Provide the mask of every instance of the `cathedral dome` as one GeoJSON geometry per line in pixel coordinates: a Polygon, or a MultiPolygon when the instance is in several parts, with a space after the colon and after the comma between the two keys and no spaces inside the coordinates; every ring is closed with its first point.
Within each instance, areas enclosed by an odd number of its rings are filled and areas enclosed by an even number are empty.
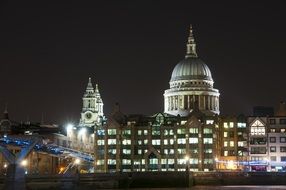
{"type": "Polygon", "coordinates": [[[208,80],[212,81],[212,78],[210,70],[206,64],[200,59],[196,57],[186,57],[186,58],[178,63],[175,67],[172,73],[171,79],[171,83],[172,81],[183,80],[208,80]]]}

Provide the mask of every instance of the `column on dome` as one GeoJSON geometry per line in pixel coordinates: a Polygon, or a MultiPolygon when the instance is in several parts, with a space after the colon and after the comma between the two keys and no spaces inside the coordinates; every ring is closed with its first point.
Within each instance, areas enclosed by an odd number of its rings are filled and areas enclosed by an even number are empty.
{"type": "Polygon", "coordinates": [[[190,97],[191,96],[187,95],[187,109],[190,109],[190,97]]]}
{"type": "Polygon", "coordinates": [[[203,109],[204,111],[206,107],[205,96],[205,95],[201,95],[203,96],[203,109]]]}
{"type": "Polygon", "coordinates": [[[208,102],[208,110],[211,110],[210,103],[211,103],[210,100],[210,96],[209,95],[207,96],[208,102]]]}

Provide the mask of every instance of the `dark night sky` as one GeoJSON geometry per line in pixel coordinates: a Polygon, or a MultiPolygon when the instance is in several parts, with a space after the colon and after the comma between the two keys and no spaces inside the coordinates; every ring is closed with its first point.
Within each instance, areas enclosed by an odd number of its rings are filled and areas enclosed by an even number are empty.
{"type": "Polygon", "coordinates": [[[81,3],[55,4],[50,1],[37,1],[29,3],[25,1],[0,1],[0,83],[1,87],[0,96],[0,110],[4,110],[5,102],[9,103],[9,112],[11,119],[18,121],[25,121],[28,116],[33,121],[40,121],[43,112],[47,122],[60,123],[70,120],[78,121],[81,108],[81,100],[89,75],[98,83],[105,106],[104,111],[108,117],[115,102],[119,102],[124,113],[136,113],[151,114],[163,110],[163,91],[169,87],[169,82],[172,70],[179,61],[184,58],[188,33],[189,23],[193,24],[198,55],[210,67],[215,83],[215,88],[219,89],[221,94],[220,101],[222,114],[236,114],[241,113],[250,114],[254,105],[276,106],[280,101],[286,99],[285,71],[286,33],[286,4],[281,1],[272,1],[268,4],[238,1],[238,4],[215,1],[215,3],[195,3],[195,1],[172,1],[175,3],[166,3],[166,1],[105,1],[95,4],[81,3]]]}

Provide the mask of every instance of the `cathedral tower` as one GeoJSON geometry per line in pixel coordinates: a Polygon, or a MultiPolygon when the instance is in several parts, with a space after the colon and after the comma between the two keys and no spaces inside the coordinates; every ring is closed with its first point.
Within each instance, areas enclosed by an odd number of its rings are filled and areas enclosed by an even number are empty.
{"type": "Polygon", "coordinates": [[[82,109],[80,122],[79,126],[83,126],[90,127],[96,125],[100,125],[102,120],[104,117],[103,109],[103,105],[104,105],[99,92],[98,85],[96,84],[95,90],[94,88],[91,81],[91,78],[89,78],[89,79],[86,90],[84,94],[82,99],[83,101],[83,105],[82,109]]]}
{"type": "Polygon", "coordinates": [[[188,38],[186,55],[185,58],[176,65],[172,73],[171,79],[169,83],[170,85],[170,89],[165,90],[164,97],[164,112],[173,115],[177,115],[186,116],[195,109],[197,109],[207,115],[212,115],[219,114],[219,91],[213,88],[213,84],[214,82],[212,78],[211,72],[207,65],[200,59],[198,57],[196,50],[196,44],[194,39],[192,29],[192,25],[190,28],[190,34],[188,38]]]}

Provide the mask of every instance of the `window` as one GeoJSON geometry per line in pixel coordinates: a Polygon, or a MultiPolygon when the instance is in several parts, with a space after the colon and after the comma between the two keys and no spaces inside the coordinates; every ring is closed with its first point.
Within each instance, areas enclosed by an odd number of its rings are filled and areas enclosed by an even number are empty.
{"type": "Polygon", "coordinates": [[[198,142],[198,138],[189,138],[189,144],[197,144],[198,142]]]}
{"type": "Polygon", "coordinates": [[[114,159],[108,159],[107,161],[108,165],[116,165],[116,160],[114,159]]]}
{"type": "Polygon", "coordinates": [[[270,152],[276,152],[276,146],[271,146],[270,148],[270,152]]]}
{"type": "Polygon", "coordinates": [[[286,137],[280,137],[280,143],[285,143],[286,141],[286,137]]]}
{"type": "Polygon", "coordinates": [[[137,133],[138,135],[142,135],[142,130],[138,130],[137,133]]]}
{"type": "Polygon", "coordinates": [[[206,120],[206,124],[213,124],[214,122],[214,120],[206,120]]]}
{"type": "Polygon", "coordinates": [[[169,131],[169,135],[174,135],[174,132],[171,128],[169,131]]]}
{"type": "Polygon", "coordinates": [[[156,140],[152,140],[152,145],[160,145],[160,139],[154,139],[156,140]]]}
{"type": "Polygon", "coordinates": [[[224,147],[227,147],[228,145],[228,141],[224,141],[224,147]]]}
{"type": "Polygon", "coordinates": [[[111,154],[115,155],[116,153],[116,149],[110,149],[109,148],[108,153],[111,154]]]}
{"type": "Polygon", "coordinates": [[[180,154],[186,154],[186,149],[177,149],[179,155],[180,154]]]}
{"type": "Polygon", "coordinates": [[[174,143],[174,139],[170,139],[170,145],[173,145],[174,143]]]}
{"type": "Polygon", "coordinates": [[[234,122],[229,122],[229,128],[233,128],[234,126],[234,122]]]}
{"type": "Polygon", "coordinates": [[[213,139],[211,138],[204,138],[203,140],[203,144],[213,144],[213,139]]]}
{"type": "Polygon", "coordinates": [[[270,142],[272,143],[276,143],[276,137],[270,137],[270,142]]]}
{"type": "Polygon", "coordinates": [[[286,152],[286,147],[280,147],[280,152],[286,152]]]}
{"type": "Polygon", "coordinates": [[[251,154],[266,154],[266,147],[251,147],[251,154]]]}
{"type": "Polygon", "coordinates": [[[164,139],[164,145],[168,145],[168,139],[164,139]]]}
{"type": "Polygon", "coordinates": [[[177,134],[185,134],[185,128],[180,128],[182,129],[177,129],[177,134]]]}
{"type": "Polygon", "coordinates": [[[131,145],[131,140],[124,139],[122,143],[124,145],[131,145]]]}
{"type": "Polygon", "coordinates": [[[148,144],[148,140],[145,139],[144,141],[144,145],[147,145],[148,144]]]}
{"type": "Polygon", "coordinates": [[[276,130],[273,128],[271,128],[270,131],[271,133],[275,133],[276,130]]]}
{"type": "Polygon", "coordinates": [[[97,165],[104,165],[104,160],[97,160],[97,165]]]}
{"type": "Polygon", "coordinates": [[[125,165],[131,165],[131,160],[127,159],[122,159],[122,164],[125,165]]]}
{"type": "Polygon", "coordinates": [[[230,147],[234,147],[234,141],[230,141],[230,147]]]}
{"type": "Polygon", "coordinates": [[[285,128],[281,128],[280,131],[281,133],[285,133],[285,128]]]}
{"type": "Polygon", "coordinates": [[[139,140],[137,141],[138,145],[142,145],[142,140],[139,140]]]}
{"type": "Polygon", "coordinates": [[[190,158],[190,164],[198,164],[198,159],[196,158],[190,158]]]}
{"type": "Polygon", "coordinates": [[[211,159],[204,159],[204,164],[212,164],[213,162],[213,160],[211,159]]]}
{"type": "Polygon", "coordinates": [[[269,120],[270,124],[275,124],[275,122],[276,124],[275,119],[271,119],[269,120]]]}
{"type": "Polygon", "coordinates": [[[148,134],[148,130],[144,130],[144,135],[147,135],[148,134]]]}
{"type": "Polygon", "coordinates": [[[180,144],[186,144],[186,139],[184,138],[179,138],[178,140],[177,138],[177,143],[180,144]]]}
{"type": "Polygon", "coordinates": [[[142,153],[142,149],[138,149],[138,155],[141,155],[142,153]]]}
{"type": "Polygon", "coordinates": [[[116,145],[116,139],[108,139],[108,145],[116,145]]]}
{"type": "Polygon", "coordinates": [[[237,127],[240,128],[246,128],[246,123],[239,123],[241,122],[237,123],[237,127]]]}
{"type": "Polygon", "coordinates": [[[100,145],[104,145],[104,140],[97,140],[97,144],[100,145]]]}
{"type": "Polygon", "coordinates": [[[204,128],[203,131],[204,134],[212,134],[212,129],[208,128],[204,128]]]}
{"type": "Polygon", "coordinates": [[[281,162],[286,162],[286,156],[281,156],[281,162]]]}
{"type": "Polygon", "coordinates": [[[190,128],[189,130],[191,134],[198,134],[198,128],[190,128]]]}
{"type": "Polygon", "coordinates": [[[280,124],[286,124],[286,119],[280,119],[280,124]]]}
{"type": "Polygon", "coordinates": [[[246,143],[245,141],[238,141],[238,147],[243,147],[247,144],[246,143]]]}
{"type": "Polygon", "coordinates": [[[276,159],[277,161],[276,156],[270,156],[270,160],[272,161],[276,161],[276,159]]]}
{"type": "Polygon", "coordinates": [[[116,129],[108,129],[108,135],[116,135],[116,129]]]}
{"type": "Polygon", "coordinates": [[[212,153],[212,149],[205,149],[204,152],[207,153],[212,153]]]}
{"type": "Polygon", "coordinates": [[[125,130],[123,132],[124,135],[131,135],[131,130],[129,129],[125,130]]]}
{"type": "Polygon", "coordinates": [[[228,137],[228,132],[224,132],[224,136],[225,138],[228,137]]]}
{"type": "Polygon", "coordinates": [[[251,135],[265,135],[265,127],[263,126],[252,126],[251,129],[251,135]]]}
{"type": "Polygon", "coordinates": [[[100,136],[104,136],[105,135],[105,131],[101,129],[102,130],[97,130],[97,134],[100,136]]]}
{"type": "Polygon", "coordinates": [[[228,151],[224,151],[224,156],[228,156],[228,151]]]}
{"type": "Polygon", "coordinates": [[[128,154],[126,155],[131,154],[131,150],[129,149],[123,149],[123,154],[128,154]]]}
{"type": "Polygon", "coordinates": [[[228,128],[228,123],[226,122],[223,123],[224,128],[228,128]]]}

